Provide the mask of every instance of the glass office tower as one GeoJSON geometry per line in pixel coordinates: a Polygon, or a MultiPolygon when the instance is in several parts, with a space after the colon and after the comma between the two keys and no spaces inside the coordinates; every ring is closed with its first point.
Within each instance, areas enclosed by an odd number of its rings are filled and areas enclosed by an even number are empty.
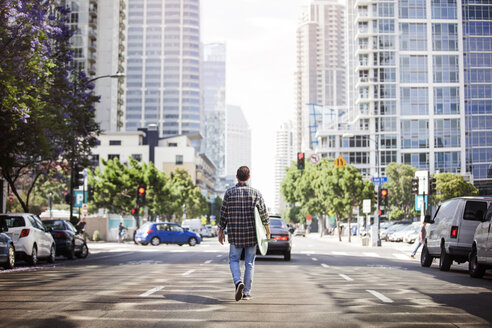
{"type": "Polygon", "coordinates": [[[201,100],[200,65],[200,13],[199,0],[128,0],[128,41],[126,129],[130,132],[154,123],[158,125],[161,137],[201,132],[202,105],[201,100]]]}

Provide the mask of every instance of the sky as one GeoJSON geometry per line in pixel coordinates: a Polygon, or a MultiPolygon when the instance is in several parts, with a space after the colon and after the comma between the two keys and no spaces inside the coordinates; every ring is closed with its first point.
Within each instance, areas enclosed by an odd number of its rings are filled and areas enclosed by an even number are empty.
{"type": "Polygon", "coordinates": [[[201,0],[201,38],[204,43],[221,42],[226,43],[226,104],[241,106],[252,132],[252,152],[251,185],[261,191],[268,207],[273,208],[275,196],[274,191],[275,132],[283,122],[294,118],[295,106],[295,82],[294,75],[296,68],[296,31],[299,15],[303,7],[309,0],[201,0]]]}

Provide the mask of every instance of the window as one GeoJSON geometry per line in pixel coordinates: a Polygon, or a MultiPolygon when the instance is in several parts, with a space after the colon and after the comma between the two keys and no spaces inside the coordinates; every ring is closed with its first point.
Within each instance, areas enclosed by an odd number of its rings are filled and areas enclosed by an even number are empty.
{"type": "Polygon", "coordinates": [[[405,153],[401,155],[401,162],[404,164],[410,165],[415,167],[419,169],[428,169],[429,167],[429,154],[427,153],[405,153]]]}
{"type": "Polygon", "coordinates": [[[131,157],[137,161],[142,161],[142,154],[132,154],[131,157]]]}
{"type": "Polygon", "coordinates": [[[399,18],[426,19],[426,0],[399,0],[399,18]]]}
{"type": "Polygon", "coordinates": [[[401,120],[401,149],[414,149],[429,148],[429,120],[401,120]]]}
{"type": "Polygon", "coordinates": [[[178,165],[182,165],[183,163],[183,155],[176,155],[175,164],[178,165]]]}
{"type": "Polygon", "coordinates": [[[400,55],[400,81],[403,83],[427,83],[427,71],[428,73],[427,64],[427,56],[419,55],[400,55]]]}
{"type": "Polygon", "coordinates": [[[434,130],[435,146],[436,148],[455,147],[460,147],[460,135],[461,137],[460,128],[460,119],[436,119],[434,122],[434,130]]]}
{"type": "Polygon", "coordinates": [[[457,24],[432,24],[433,50],[436,51],[458,51],[458,35],[457,24]]]}
{"type": "Polygon", "coordinates": [[[427,50],[427,33],[426,24],[404,23],[400,23],[400,50],[424,51],[427,50]]]}
{"type": "Polygon", "coordinates": [[[482,221],[483,217],[487,210],[487,202],[477,201],[467,201],[466,204],[463,216],[464,221],[465,220],[478,221],[482,221]]]}
{"type": "Polygon", "coordinates": [[[435,19],[456,19],[457,17],[457,5],[456,0],[432,0],[431,4],[432,8],[432,18],[435,19]]]}
{"type": "Polygon", "coordinates": [[[461,173],[461,152],[435,152],[435,171],[439,170],[441,172],[458,174],[461,173]]]}
{"type": "Polygon", "coordinates": [[[108,160],[112,160],[117,159],[119,160],[120,159],[120,155],[118,154],[108,154],[108,160]]]}
{"type": "Polygon", "coordinates": [[[400,88],[400,97],[401,115],[428,115],[428,88],[400,88]]]}
{"type": "Polygon", "coordinates": [[[433,77],[434,83],[455,83],[459,81],[459,75],[458,71],[459,67],[458,62],[458,56],[443,55],[441,56],[433,56],[433,77]]]}
{"type": "Polygon", "coordinates": [[[397,162],[397,151],[381,151],[380,155],[381,161],[381,165],[383,165],[385,166],[393,162],[397,162]]]}
{"type": "Polygon", "coordinates": [[[109,143],[110,146],[120,146],[121,144],[121,140],[110,140],[109,143]]]}
{"type": "Polygon", "coordinates": [[[460,110],[459,105],[460,107],[459,92],[459,87],[435,87],[434,90],[434,114],[440,115],[453,114],[459,114],[460,110]]]}
{"type": "Polygon", "coordinates": [[[179,145],[177,143],[173,142],[169,142],[168,145],[168,147],[176,147],[179,145]]]}

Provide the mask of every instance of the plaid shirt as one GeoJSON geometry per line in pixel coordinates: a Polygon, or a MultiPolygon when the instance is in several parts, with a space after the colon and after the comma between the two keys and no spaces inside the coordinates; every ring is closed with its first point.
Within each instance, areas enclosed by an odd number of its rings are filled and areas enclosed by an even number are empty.
{"type": "Polygon", "coordinates": [[[228,242],[238,247],[249,247],[257,245],[255,222],[255,207],[257,207],[262,221],[264,225],[269,225],[268,213],[261,193],[257,190],[248,186],[247,184],[239,183],[226,191],[221,209],[221,215],[218,227],[224,230],[227,226],[228,242]]]}

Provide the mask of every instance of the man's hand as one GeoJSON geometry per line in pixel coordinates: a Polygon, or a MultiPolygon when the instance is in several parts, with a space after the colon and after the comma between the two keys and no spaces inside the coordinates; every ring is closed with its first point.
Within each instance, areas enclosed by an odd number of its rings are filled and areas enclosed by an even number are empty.
{"type": "Polygon", "coordinates": [[[270,227],[271,226],[268,225],[264,226],[266,231],[266,235],[267,239],[271,239],[270,227]]]}
{"type": "Polygon", "coordinates": [[[225,240],[225,238],[224,231],[221,229],[220,228],[218,235],[218,239],[221,245],[223,245],[225,240]]]}

